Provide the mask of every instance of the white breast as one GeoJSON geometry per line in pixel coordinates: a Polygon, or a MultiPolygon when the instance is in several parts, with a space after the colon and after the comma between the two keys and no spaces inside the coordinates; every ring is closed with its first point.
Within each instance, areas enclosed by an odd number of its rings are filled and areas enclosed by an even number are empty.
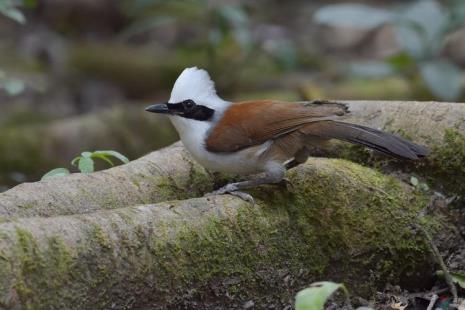
{"type": "Polygon", "coordinates": [[[196,161],[209,170],[243,175],[254,174],[259,173],[264,171],[263,163],[259,162],[257,158],[269,144],[265,143],[261,146],[257,146],[232,153],[217,153],[209,152],[205,147],[205,140],[207,133],[212,125],[210,122],[200,121],[174,116],[169,116],[172,122],[179,134],[182,142],[186,148],[192,155],[196,161]]]}

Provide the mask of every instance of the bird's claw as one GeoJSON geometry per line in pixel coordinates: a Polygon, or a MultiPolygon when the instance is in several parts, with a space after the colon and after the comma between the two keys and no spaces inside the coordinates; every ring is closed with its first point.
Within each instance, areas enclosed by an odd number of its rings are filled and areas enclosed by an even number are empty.
{"type": "Polygon", "coordinates": [[[234,192],[229,192],[229,194],[240,198],[245,201],[251,203],[253,205],[255,204],[254,197],[249,194],[244,192],[238,191],[232,191],[234,192]]]}
{"type": "Polygon", "coordinates": [[[285,186],[288,191],[293,191],[294,189],[294,187],[292,183],[289,179],[285,178],[283,178],[278,185],[285,186]]]}
{"type": "Polygon", "coordinates": [[[210,193],[207,193],[205,196],[221,195],[228,194],[241,198],[243,200],[252,204],[255,204],[254,199],[250,194],[244,192],[238,191],[237,185],[233,184],[227,184],[227,185],[217,190],[210,193]]]}

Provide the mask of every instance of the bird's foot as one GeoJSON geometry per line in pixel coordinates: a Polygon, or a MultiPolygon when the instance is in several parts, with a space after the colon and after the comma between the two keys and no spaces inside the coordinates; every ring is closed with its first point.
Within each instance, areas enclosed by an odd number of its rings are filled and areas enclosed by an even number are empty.
{"type": "Polygon", "coordinates": [[[285,188],[289,191],[293,191],[294,189],[294,187],[292,183],[289,179],[285,178],[284,178],[278,183],[277,184],[277,185],[287,187],[285,188]]]}
{"type": "Polygon", "coordinates": [[[243,192],[239,191],[235,191],[233,192],[229,192],[229,194],[240,198],[245,201],[251,203],[253,206],[255,203],[254,198],[250,194],[243,192]]]}
{"type": "Polygon", "coordinates": [[[229,194],[238,197],[247,202],[254,204],[254,199],[250,194],[243,192],[239,191],[237,186],[233,183],[229,184],[228,184],[221,188],[217,190],[207,194],[204,196],[220,195],[229,194]]]}

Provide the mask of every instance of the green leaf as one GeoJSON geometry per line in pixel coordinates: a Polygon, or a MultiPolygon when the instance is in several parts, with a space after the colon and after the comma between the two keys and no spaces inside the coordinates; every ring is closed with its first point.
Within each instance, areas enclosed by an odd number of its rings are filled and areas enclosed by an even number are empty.
{"type": "Polygon", "coordinates": [[[424,191],[429,191],[429,186],[425,183],[420,183],[420,189],[424,191]]]}
{"type": "Polygon", "coordinates": [[[313,283],[310,287],[300,291],[298,293],[296,296],[295,309],[298,310],[322,310],[327,299],[337,290],[341,288],[346,292],[344,285],[332,282],[328,282],[319,282],[313,283]]]}
{"type": "Polygon", "coordinates": [[[92,153],[87,151],[83,152],[81,154],[82,157],[90,158],[92,155],[92,153]]]}
{"type": "Polygon", "coordinates": [[[90,173],[94,172],[94,161],[89,157],[81,157],[79,161],[78,167],[81,172],[84,173],[90,173]]]}
{"type": "Polygon", "coordinates": [[[424,81],[433,94],[443,100],[452,101],[457,100],[460,96],[462,92],[462,71],[457,65],[447,60],[440,60],[436,61],[425,62],[420,65],[420,72],[424,81]]]}
{"type": "Polygon", "coordinates": [[[437,39],[440,34],[445,28],[448,21],[448,16],[439,3],[435,0],[418,0],[404,11],[402,15],[402,19],[406,20],[415,24],[419,26],[426,37],[428,42],[432,42],[437,39]]]}
{"type": "Polygon", "coordinates": [[[65,168],[57,168],[50,171],[44,175],[43,176],[41,179],[42,180],[46,180],[51,178],[65,176],[70,174],[69,170],[65,168]]]}
{"type": "Polygon", "coordinates": [[[92,156],[92,158],[97,158],[101,159],[105,161],[112,166],[114,166],[114,164],[106,155],[102,154],[95,154],[95,152],[92,156]]]}
{"type": "Polygon", "coordinates": [[[376,8],[361,4],[336,4],[325,6],[317,10],[313,17],[316,22],[321,24],[339,27],[350,27],[366,29],[372,29],[394,20],[395,15],[387,10],[376,8]]]}
{"type": "Polygon", "coordinates": [[[25,87],[25,86],[24,82],[18,79],[8,79],[1,83],[3,87],[8,95],[13,96],[17,95],[24,91],[25,87]]]}
{"type": "Polygon", "coordinates": [[[414,187],[417,187],[419,185],[419,181],[416,177],[412,176],[411,175],[410,182],[414,187]]]}
{"type": "Polygon", "coordinates": [[[2,8],[0,11],[2,14],[15,21],[21,24],[23,24],[27,21],[26,20],[22,12],[19,10],[13,7],[5,7],[7,8],[2,8]]]}
{"type": "Polygon", "coordinates": [[[99,155],[109,156],[114,157],[118,159],[122,162],[124,163],[128,163],[129,161],[129,159],[127,157],[116,151],[108,150],[99,150],[101,151],[96,151],[92,153],[92,154],[96,156],[99,155]]]}
{"type": "Polygon", "coordinates": [[[74,158],[71,162],[72,165],[75,166],[76,166],[76,164],[82,157],[83,156],[78,156],[74,158]]]}
{"type": "Polygon", "coordinates": [[[451,274],[453,281],[457,283],[461,288],[465,289],[465,275],[464,273],[452,272],[451,274]]]}
{"type": "Polygon", "coordinates": [[[385,62],[377,61],[365,61],[363,62],[354,62],[349,64],[348,69],[349,74],[361,77],[372,78],[380,78],[392,75],[394,71],[391,65],[385,62]]]}
{"type": "Polygon", "coordinates": [[[415,68],[416,64],[414,60],[408,53],[404,52],[402,52],[387,58],[387,60],[386,60],[394,69],[399,70],[404,70],[411,69],[415,68]]]}
{"type": "Polygon", "coordinates": [[[419,59],[423,57],[426,53],[426,49],[425,42],[423,41],[418,29],[414,27],[410,24],[402,24],[400,23],[395,25],[394,29],[396,38],[402,46],[406,53],[408,53],[411,57],[415,59],[419,59]]]}
{"type": "MultiPolygon", "coordinates": [[[[452,278],[453,282],[457,283],[461,288],[465,289],[465,273],[453,272],[449,272],[452,278]]],[[[444,272],[441,270],[437,271],[436,270],[436,274],[441,277],[444,277],[444,272]]]]}

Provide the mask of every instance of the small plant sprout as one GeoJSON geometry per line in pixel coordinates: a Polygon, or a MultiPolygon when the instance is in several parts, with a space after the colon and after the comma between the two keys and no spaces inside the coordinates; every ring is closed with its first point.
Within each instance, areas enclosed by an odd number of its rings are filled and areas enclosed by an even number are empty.
{"type": "Polygon", "coordinates": [[[344,285],[342,284],[326,281],[321,282],[316,282],[310,285],[311,286],[298,292],[296,296],[295,307],[296,310],[323,310],[325,304],[331,295],[335,293],[339,288],[343,291],[346,297],[347,308],[352,309],[349,299],[349,295],[348,291],[344,285]]]}
{"type": "Polygon", "coordinates": [[[415,176],[411,176],[410,179],[410,184],[416,188],[426,192],[427,191],[429,190],[429,186],[425,183],[424,182],[420,182],[415,176]]]}
{"type": "MultiPolygon", "coordinates": [[[[78,156],[71,161],[71,165],[79,167],[78,168],[81,173],[91,173],[95,171],[94,159],[100,159],[106,162],[111,166],[115,166],[111,158],[115,158],[119,160],[124,163],[128,163],[129,159],[123,155],[118,152],[110,150],[98,150],[100,151],[88,152],[82,152],[80,156],[78,156]]],[[[51,179],[50,178],[63,176],[71,174],[67,168],[57,168],[50,171],[44,175],[41,180],[51,179]]]]}

